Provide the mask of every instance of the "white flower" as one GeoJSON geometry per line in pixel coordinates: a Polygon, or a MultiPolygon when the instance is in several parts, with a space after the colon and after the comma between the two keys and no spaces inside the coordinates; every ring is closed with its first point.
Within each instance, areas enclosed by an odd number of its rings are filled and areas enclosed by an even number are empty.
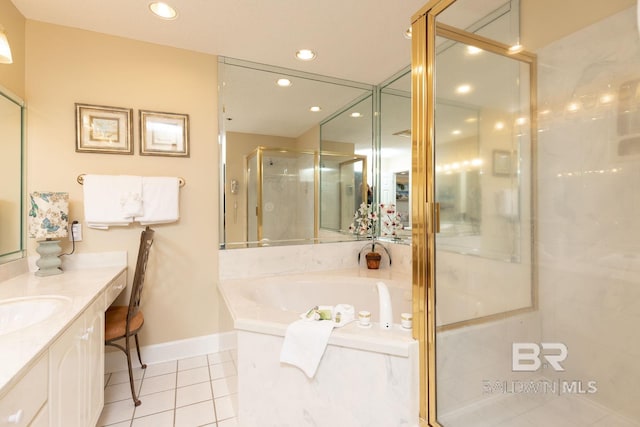
{"type": "Polygon", "coordinates": [[[396,212],[395,204],[381,204],[380,207],[382,221],[381,224],[381,236],[397,236],[397,231],[403,229],[402,221],[400,214],[396,212]]]}

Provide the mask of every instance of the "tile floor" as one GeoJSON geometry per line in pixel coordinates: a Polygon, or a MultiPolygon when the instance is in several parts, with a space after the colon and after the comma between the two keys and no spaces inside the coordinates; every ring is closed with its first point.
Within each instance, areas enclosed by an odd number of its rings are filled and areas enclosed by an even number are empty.
{"type": "Polygon", "coordinates": [[[194,427],[201,426],[224,427],[237,427],[236,417],[237,411],[237,373],[235,351],[226,351],[218,353],[152,365],[143,370],[139,368],[134,370],[135,384],[143,404],[135,408],[131,396],[127,370],[105,375],[105,404],[97,426],[122,427],[194,427]]]}
{"type": "Polygon", "coordinates": [[[595,426],[618,427],[640,427],[639,423],[616,414],[610,410],[591,401],[586,397],[574,395],[566,395],[558,396],[542,395],[514,394],[487,400],[476,404],[472,404],[468,406],[439,417],[439,421],[448,427],[536,427],[540,426],[551,427],[576,427],[595,426]]]}

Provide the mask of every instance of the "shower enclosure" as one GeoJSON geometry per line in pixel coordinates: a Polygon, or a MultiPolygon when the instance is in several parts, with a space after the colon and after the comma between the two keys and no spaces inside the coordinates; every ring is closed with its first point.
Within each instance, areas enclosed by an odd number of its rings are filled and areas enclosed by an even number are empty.
{"type": "Polygon", "coordinates": [[[283,242],[310,241],[316,238],[317,222],[316,206],[317,194],[317,154],[313,152],[298,151],[290,149],[278,149],[259,147],[247,156],[246,162],[247,202],[247,233],[249,246],[278,244],[283,242]]]}
{"type": "Polygon", "coordinates": [[[635,1],[591,2],[589,11],[572,9],[568,2],[529,1],[477,2],[466,0],[432,0],[414,16],[412,28],[412,130],[413,160],[411,193],[413,236],[414,337],[421,342],[421,417],[426,425],[450,427],[585,426],[640,426],[640,370],[635,366],[640,353],[640,338],[634,328],[640,318],[640,128],[640,46],[635,1]]]}

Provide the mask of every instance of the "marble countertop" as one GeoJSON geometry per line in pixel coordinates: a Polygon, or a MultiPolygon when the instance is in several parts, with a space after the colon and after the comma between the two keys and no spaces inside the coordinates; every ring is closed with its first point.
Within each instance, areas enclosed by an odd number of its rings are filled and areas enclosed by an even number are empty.
{"type": "Polygon", "coordinates": [[[50,344],[101,295],[105,288],[127,268],[126,252],[116,252],[101,256],[81,256],[71,262],[63,274],[46,277],[37,277],[30,271],[0,281],[0,302],[7,299],[41,296],[57,296],[66,297],[64,307],[48,319],[17,331],[0,335],[0,399],[29,368],[31,363],[47,350],[50,344]]]}

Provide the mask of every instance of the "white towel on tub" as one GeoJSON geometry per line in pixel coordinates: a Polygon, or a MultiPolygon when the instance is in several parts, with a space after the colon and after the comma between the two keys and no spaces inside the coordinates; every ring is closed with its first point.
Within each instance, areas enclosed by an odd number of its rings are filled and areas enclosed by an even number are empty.
{"type": "Polygon", "coordinates": [[[117,175],[85,175],[83,183],[84,206],[85,220],[90,228],[106,229],[110,226],[125,226],[131,223],[134,217],[142,213],[142,180],[141,176],[117,175]]]}
{"type": "Polygon", "coordinates": [[[144,214],[134,219],[143,225],[160,224],[175,222],[179,219],[179,178],[175,177],[142,177],[142,195],[144,214]]]}
{"type": "Polygon", "coordinates": [[[280,359],[281,362],[293,365],[299,368],[310,378],[314,377],[325,350],[331,333],[335,325],[333,321],[329,320],[324,320],[318,321],[301,319],[290,324],[287,328],[281,352],[280,359]]]}

